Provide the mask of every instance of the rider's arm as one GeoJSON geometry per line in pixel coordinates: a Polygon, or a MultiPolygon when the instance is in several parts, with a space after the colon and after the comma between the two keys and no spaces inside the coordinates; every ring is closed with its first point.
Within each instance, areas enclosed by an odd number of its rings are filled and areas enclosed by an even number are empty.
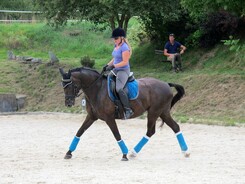
{"type": "Polygon", "coordinates": [[[108,65],[113,65],[114,59],[114,58],[107,64],[108,65]]]}

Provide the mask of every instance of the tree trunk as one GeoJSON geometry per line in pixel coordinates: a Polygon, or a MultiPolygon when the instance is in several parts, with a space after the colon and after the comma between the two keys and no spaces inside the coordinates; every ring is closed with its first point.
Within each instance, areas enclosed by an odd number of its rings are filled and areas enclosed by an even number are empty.
{"type": "Polygon", "coordinates": [[[113,30],[115,29],[115,25],[114,16],[112,16],[109,20],[112,31],[113,30]]]}
{"type": "MultiPolygon", "coordinates": [[[[120,18],[118,14],[116,17],[116,20],[118,24],[117,28],[118,27],[122,28],[126,31],[124,32],[127,32],[128,25],[129,19],[130,21],[131,15],[129,14],[122,14],[120,18]]],[[[110,25],[112,30],[114,30],[116,27],[115,21],[115,17],[113,15],[110,19],[110,25]]]]}
{"type": "Polygon", "coordinates": [[[120,19],[118,23],[119,23],[119,27],[122,28],[124,27],[125,14],[122,14],[120,19]]]}
{"type": "Polygon", "coordinates": [[[126,15],[124,22],[124,27],[123,27],[126,33],[127,33],[128,23],[131,17],[129,13],[128,15],[126,15]]]}

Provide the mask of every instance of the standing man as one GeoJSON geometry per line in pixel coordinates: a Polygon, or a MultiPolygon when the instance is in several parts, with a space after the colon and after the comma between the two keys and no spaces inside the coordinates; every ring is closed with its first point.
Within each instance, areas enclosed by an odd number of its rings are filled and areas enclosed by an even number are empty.
{"type": "Polygon", "coordinates": [[[170,35],[169,33],[169,41],[165,44],[164,51],[164,55],[167,56],[167,59],[172,62],[173,71],[175,72],[182,71],[182,67],[181,54],[183,54],[186,49],[186,47],[175,40],[175,36],[172,32],[170,35]],[[179,48],[180,52],[178,54],[178,50],[179,48]]]}

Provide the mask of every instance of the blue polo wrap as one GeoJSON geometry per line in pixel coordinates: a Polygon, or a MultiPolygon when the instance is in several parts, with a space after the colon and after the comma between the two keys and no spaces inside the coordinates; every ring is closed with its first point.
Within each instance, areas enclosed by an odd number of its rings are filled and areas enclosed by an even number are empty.
{"type": "Polygon", "coordinates": [[[126,145],[123,140],[119,140],[121,141],[118,141],[118,144],[123,154],[128,154],[128,149],[126,145]]]}
{"type": "Polygon", "coordinates": [[[187,145],[182,134],[182,132],[178,132],[177,134],[176,132],[176,136],[182,151],[187,151],[188,149],[187,145]]]}
{"type": "Polygon", "coordinates": [[[75,136],[69,148],[69,150],[73,152],[76,148],[78,143],[80,140],[80,138],[75,136]]]}
{"type": "Polygon", "coordinates": [[[148,136],[144,136],[140,141],[134,148],[134,150],[137,154],[149,140],[149,137],[148,136]]]}

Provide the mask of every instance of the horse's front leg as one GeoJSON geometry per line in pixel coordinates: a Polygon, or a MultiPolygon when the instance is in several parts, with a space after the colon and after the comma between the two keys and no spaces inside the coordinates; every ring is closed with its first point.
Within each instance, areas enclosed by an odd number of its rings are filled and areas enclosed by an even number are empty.
{"type": "Polygon", "coordinates": [[[72,158],[72,152],[75,151],[76,148],[78,143],[79,143],[81,135],[93,124],[93,122],[97,120],[98,119],[94,118],[88,114],[86,117],[86,118],[82,125],[76,134],[76,135],[73,139],[70,145],[69,149],[64,158],[64,159],[68,159],[72,158]]]}
{"type": "Polygon", "coordinates": [[[121,140],[121,136],[120,134],[116,123],[114,119],[112,120],[106,121],[107,124],[111,130],[115,138],[116,139],[119,146],[121,150],[123,155],[121,161],[128,161],[127,155],[128,153],[128,149],[126,145],[122,139],[121,140]]]}

